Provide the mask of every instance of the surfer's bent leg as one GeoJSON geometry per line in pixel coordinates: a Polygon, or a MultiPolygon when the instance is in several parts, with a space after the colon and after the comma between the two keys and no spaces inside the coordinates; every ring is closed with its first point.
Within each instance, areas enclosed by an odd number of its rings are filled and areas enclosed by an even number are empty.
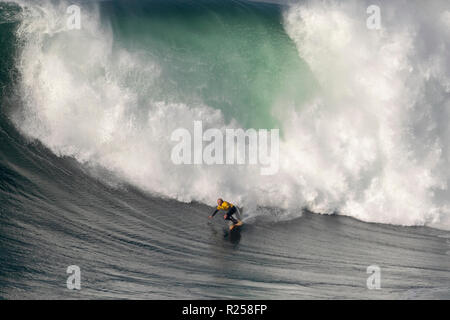
{"type": "Polygon", "coordinates": [[[227,212],[226,216],[227,214],[227,220],[230,220],[235,224],[239,221],[235,219],[232,215],[236,213],[236,211],[237,211],[235,207],[233,207],[227,212]]]}

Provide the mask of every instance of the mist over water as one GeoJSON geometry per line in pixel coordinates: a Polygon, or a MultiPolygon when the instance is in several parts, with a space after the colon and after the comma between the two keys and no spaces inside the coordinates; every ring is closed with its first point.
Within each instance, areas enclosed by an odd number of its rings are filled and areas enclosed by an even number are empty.
{"type": "Polygon", "coordinates": [[[17,128],[31,140],[37,139],[59,156],[73,157],[90,169],[94,175],[130,184],[155,195],[187,202],[213,203],[218,195],[245,207],[248,217],[267,215],[261,207],[279,208],[283,220],[299,216],[303,207],[317,213],[338,213],[366,221],[402,225],[425,225],[445,229],[450,228],[449,155],[450,86],[449,53],[449,7],[447,1],[433,1],[432,5],[419,1],[399,1],[382,3],[382,30],[369,30],[366,26],[368,1],[307,1],[284,6],[238,2],[111,1],[82,3],[82,30],[67,30],[64,12],[69,3],[17,1],[22,10],[16,36],[21,44],[16,66],[21,77],[16,91],[23,103],[9,114],[17,128]],[[281,128],[280,171],[272,177],[261,176],[256,166],[176,166],[169,160],[172,148],[171,133],[182,126],[192,131],[194,120],[202,120],[204,128],[281,128]]]}

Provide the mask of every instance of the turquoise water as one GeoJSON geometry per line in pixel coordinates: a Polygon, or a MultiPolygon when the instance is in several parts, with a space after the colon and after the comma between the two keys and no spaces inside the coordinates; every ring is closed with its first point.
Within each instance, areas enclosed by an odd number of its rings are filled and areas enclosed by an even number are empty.
{"type": "Polygon", "coordinates": [[[146,3],[137,1],[104,3],[106,13],[111,20],[116,46],[139,52],[158,64],[162,71],[155,89],[150,92],[154,99],[175,102],[183,101],[188,104],[201,103],[222,111],[228,121],[236,118],[242,126],[249,128],[280,128],[279,119],[283,117],[283,104],[277,104],[282,99],[298,106],[311,97],[314,86],[314,78],[307,66],[300,58],[294,44],[285,32],[282,23],[282,10],[279,6],[268,4],[253,4],[237,2],[209,1],[159,1],[146,3]]]}

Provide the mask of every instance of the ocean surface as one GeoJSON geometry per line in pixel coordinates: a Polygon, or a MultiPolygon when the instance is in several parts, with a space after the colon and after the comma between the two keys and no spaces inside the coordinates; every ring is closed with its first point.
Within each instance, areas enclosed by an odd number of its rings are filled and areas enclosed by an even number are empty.
{"type": "Polygon", "coordinates": [[[381,24],[379,30],[367,27],[369,1],[242,1],[186,0],[36,1],[0,1],[0,299],[450,299],[450,17],[449,1],[379,1],[381,24]],[[261,176],[259,165],[175,165],[171,159],[171,133],[180,127],[192,132],[194,121],[202,121],[204,128],[280,129],[279,171],[275,175],[261,176]],[[208,219],[219,196],[241,207],[244,227],[231,234],[221,215],[208,219]],[[68,267],[75,265],[81,269],[81,290],[67,289],[68,267]],[[70,24],[76,8],[80,9],[79,29],[70,24]]]}

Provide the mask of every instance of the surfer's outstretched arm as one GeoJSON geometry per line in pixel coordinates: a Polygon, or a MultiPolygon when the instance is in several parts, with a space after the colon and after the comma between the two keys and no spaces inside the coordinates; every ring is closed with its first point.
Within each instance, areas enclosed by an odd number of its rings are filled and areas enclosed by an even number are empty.
{"type": "Polygon", "coordinates": [[[209,216],[210,219],[214,217],[217,213],[217,212],[220,210],[216,209],[213,214],[209,216]]]}

